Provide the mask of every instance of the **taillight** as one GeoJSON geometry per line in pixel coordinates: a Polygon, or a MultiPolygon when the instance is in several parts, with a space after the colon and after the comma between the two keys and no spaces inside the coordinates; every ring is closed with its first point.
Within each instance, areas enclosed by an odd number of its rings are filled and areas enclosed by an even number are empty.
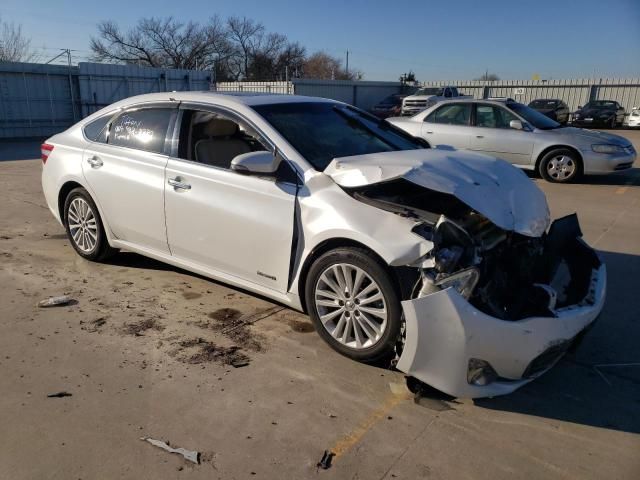
{"type": "Polygon", "coordinates": [[[49,156],[53,150],[55,146],[48,144],[45,143],[41,145],[41,157],[43,164],[45,164],[49,156]]]}

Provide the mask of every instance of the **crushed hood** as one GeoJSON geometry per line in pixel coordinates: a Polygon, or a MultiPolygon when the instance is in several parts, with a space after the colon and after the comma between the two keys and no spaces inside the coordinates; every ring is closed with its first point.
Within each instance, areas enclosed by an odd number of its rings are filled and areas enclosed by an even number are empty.
{"type": "Polygon", "coordinates": [[[324,171],[339,185],[347,188],[364,186],[401,178],[434,191],[451,194],[504,230],[514,231],[532,237],[539,237],[549,226],[549,211],[544,193],[522,171],[508,163],[489,156],[463,151],[439,149],[421,149],[417,150],[378,153],[338,158],[334,159],[324,171]]]}

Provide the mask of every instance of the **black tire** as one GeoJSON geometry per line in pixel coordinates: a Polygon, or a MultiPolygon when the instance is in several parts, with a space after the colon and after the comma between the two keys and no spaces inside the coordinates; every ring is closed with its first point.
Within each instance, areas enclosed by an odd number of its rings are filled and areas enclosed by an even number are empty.
{"type": "MultiPolygon", "coordinates": [[[[402,317],[402,311],[398,295],[387,270],[383,264],[369,252],[363,249],[350,247],[342,247],[327,252],[313,262],[306,279],[305,290],[305,298],[308,312],[317,332],[334,350],[348,357],[358,361],[375,364],[392,359],[395,354],[395,347],[401,331],[402,317]],[[376,341],[370,347],[353,348],[342,343],[332,336],[322,323],[316,302],[315,291],[321,276],[330,267],[339,264],[346,264],[362,270],[377,284],[384,300],[387,313],[386,326],[376,341]]],[[[355,316],[361,313],[350,313],[355,316]]],[[[354,316],[352,322],[356,324],[354,316]]]]}
{"type": "Polygon", "coordinates": [[[64,224],[69,241],[78,254],[85,259],[93,261],[102,261],[117,253],[117,249],[112,248],[108,242],[98,209],[88,192],[81,186],[70,191],[65,200],[64,207],[64,224]],[[74,200],[79,198],[83,200],[91,211],[95,220],[96,238],[95,245],[89,249],[83,249],[75,240],[70,227],[69,216],[69,210],[74,200]]]}
{"type": "Polygon", "coordinates": [[[580,157],[572,150],[561,148],[557,148],[546,153],[539,163],[538,172],[542,178],[553,183],[569,183],[575,181],[582,175],[583,167],[580,157]],[[549,171],[550,163],[562,156],[570,158],[574,168],[572,173],[565,177],[561,172],[556,175],[551,171],[549,171]]]}

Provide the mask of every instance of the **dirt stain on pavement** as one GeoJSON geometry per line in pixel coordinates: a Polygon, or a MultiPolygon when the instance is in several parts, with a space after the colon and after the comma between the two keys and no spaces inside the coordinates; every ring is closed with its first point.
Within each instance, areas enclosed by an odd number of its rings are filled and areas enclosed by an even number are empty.
{"type": "Polygon", "coordinates": [[[237,319],[243,314],[239,310],[231,308],[222,308],[212,312],[208,314],[208,317],[214,320],[221,322],[232,322],[237,319]]]}
{"type": "Polygon", "coordinates": [[[312,323],[298,320],[290,319],[288,323],[291,329],[296,332],[303,333],[309,333],[315,331],[315,329],[312,323]]]}
{"type": "Polygon", "coordinates": [[[194,353],[184,355],[178,359],[184,363],[199,364],[213,362],[221,363],[225,365],[230,365],[237,368],[245,366],[250,363],[250,358],[242,352],[240,347],[236,346],[226,347],[217,345],[213,342],[200,338],[195,338],[177,342],[182,349],[197,349],[194,353]]]}
{"type": "Polygon", "coordinates": [[[201,298],[202,296],[202,294],[196,292],[192,292],[186,291],[184,292],[183,293],[183,297],[188,300],[192,300],[194,299],[201,298]]]}
{"type": "Polygon", "coordinates": [[[141,336],[148,330],[162,331],[165,327],[161,324],[154,318],[148,318],[137,322],[125,324],[124,328],[124,332],[127,334],[137,336],[141,336]]]}

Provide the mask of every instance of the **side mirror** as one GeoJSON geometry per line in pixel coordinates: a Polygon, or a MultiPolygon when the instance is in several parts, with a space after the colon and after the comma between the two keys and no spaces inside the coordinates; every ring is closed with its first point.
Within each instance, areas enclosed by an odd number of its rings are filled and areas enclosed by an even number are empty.
{"type": "Polygon", "coordinates": [[[578,106],[577,109],[577,110],[581,110],[582,108],[582,106],[578,106]]]}
{"type": "Polygon", "coordinates": [[[236,156],[231,162],[231,169],[236,172],[242,174],[271,175],[275,174],[279,166],[280,158],[267,151],[255,151],[236,156]]]}
{"type": "Polygon", "coordinates": [[[519,130],[523,130],[524,128],[524,126],[521,120],[511,120],[509,124],[509,127],[513,129],[519,130]]]}

